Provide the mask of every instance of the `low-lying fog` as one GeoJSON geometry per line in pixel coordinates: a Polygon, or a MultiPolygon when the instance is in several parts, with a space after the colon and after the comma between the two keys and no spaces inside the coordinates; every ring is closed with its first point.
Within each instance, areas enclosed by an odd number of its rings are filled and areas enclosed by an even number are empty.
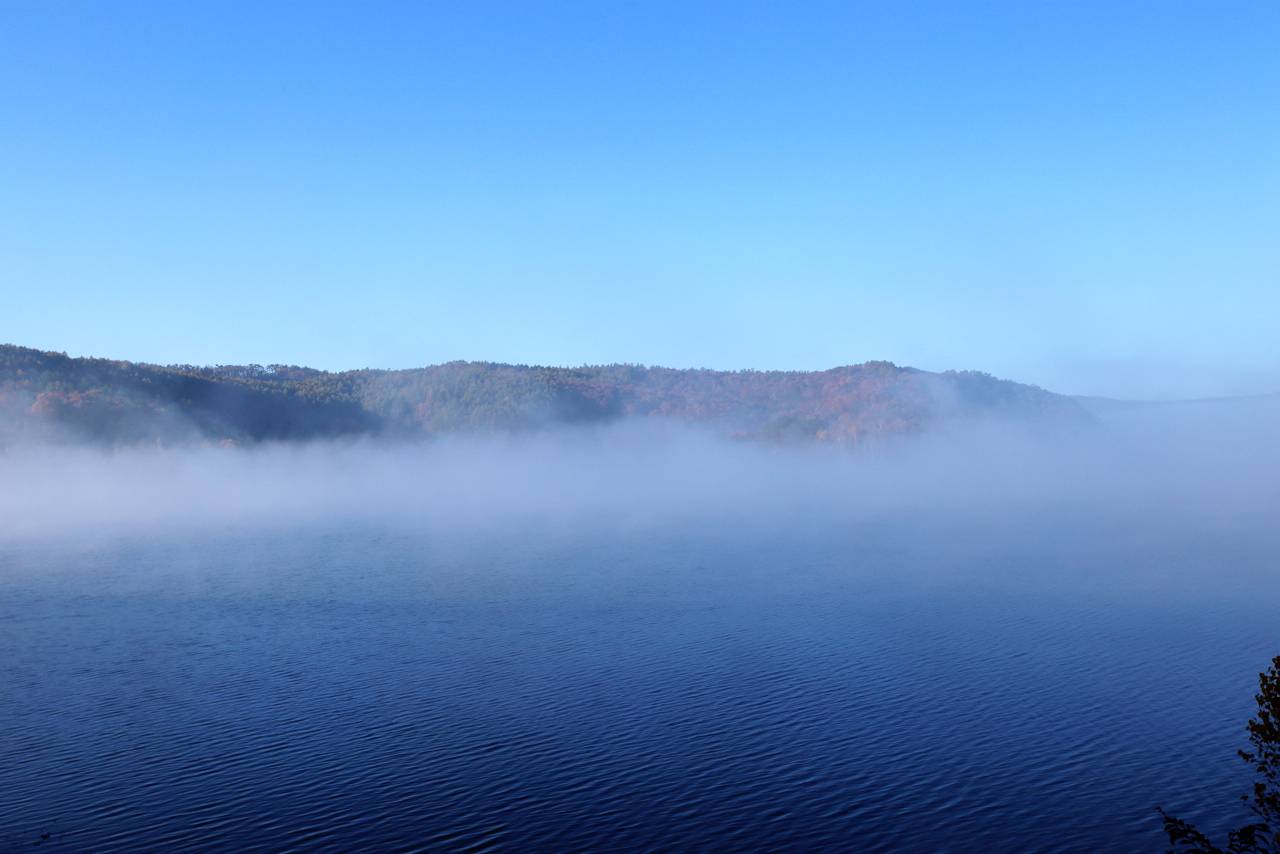
{"type": "Polygon", "coordinates": [[[10,447],[0,453],[0,538],[58,536],[107,529],[180,531],[185,528],[233,523],[263,524],[349,518],[395,521],[428,528],[470,528],[513,523],[601,528],[736,521],[767,527],[850,522],[898,515],[1013,526],[1033,514],[1041,523],[1059,516],[1204,525],[1227,531],[1270,524],[1280,507],[1280,447],[1275,440],[1280,410],[1272,400],[1125,408],[1103,412],[1096,428],[1049,435],[994,422],[860,449],[739,443],[656,421],[498,437],[457,437],[413,444],[354,442],[115,450],[61,445],[10,447]]]}

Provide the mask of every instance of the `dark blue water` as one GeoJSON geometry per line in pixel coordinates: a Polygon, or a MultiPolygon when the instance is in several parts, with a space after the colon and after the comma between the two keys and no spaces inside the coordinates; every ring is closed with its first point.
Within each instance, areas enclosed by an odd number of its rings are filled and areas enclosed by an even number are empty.
{"type": "Polygon", "coordinates": [[[670,527],[623,533],[481,529],[454,535],[366,525],[320,525],[0,544],[0,849],[27,850],[46,832],[48,850],[556,850],[1162,851],[1156,803],[1218,828],[1237,818],[1236,799],[1249,780],[1233,750],[1242,745],[1257,673],[1280,648],[1274,535],[1088,523],[1003,526],[914,525],[902,522],[845,527],[670,527]]]}

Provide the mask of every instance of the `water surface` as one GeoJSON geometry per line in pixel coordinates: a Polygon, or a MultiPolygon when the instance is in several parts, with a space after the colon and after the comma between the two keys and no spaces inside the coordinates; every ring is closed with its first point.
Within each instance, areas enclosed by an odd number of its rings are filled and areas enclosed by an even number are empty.
{"type": "Polygon", "coordinates": [[[1280,648],[1274,536],[1258,529],[1181,529],[1085,516],[932,523],[901,517],[840,525],[672,524],[625,531],[505,526],[447,532],[365,523],[215,526],[164,536],[134,534],[0,543],[0,846],[26,850],[35,840],[57,850],[665,850],[1162,851],[1157,802],[1220,829],[1248,780],[1233,750],[1242,745],[1256,674],[1280,648]]]}

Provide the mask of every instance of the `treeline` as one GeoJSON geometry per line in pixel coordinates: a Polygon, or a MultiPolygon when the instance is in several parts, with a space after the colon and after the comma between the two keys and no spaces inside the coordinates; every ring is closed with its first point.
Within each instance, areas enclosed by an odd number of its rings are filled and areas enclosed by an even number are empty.
{"type": "Polygon", "coordinates": [[[288,383],[269,388],[261,384],[203,376],[195,371],[95,358],[70,358],[63,354],[0,345],[0,431],[9,438],[28,438],[130,442],[171,442],[199,439],[253,441],[333,436],[376,430],[378,420],[352,401],[312,399],[288,383]]]}
{"type": "Polygon", "coordinates": [[[88,358],[0,344],[0,429],[7,438],[31,436],[112,442],[207,440],[241,442],[373,434],[406,437],[464,431],[523,430],[556,424],[610,421],[627,417],[661,417],[708,425],[730,436],[771,440],[859,443],[876,437],[921,431],[943,420],[999,415],[1058,423],[1084,421],[1088,417],[1073,400],[1036,388],[972,372],[929,373],[880,361],[816,372],[681,370],[624,365],[559,368],[458,361],[414,370],[361,370],[332,373],[296,366],[163,366],[88,358]]]}

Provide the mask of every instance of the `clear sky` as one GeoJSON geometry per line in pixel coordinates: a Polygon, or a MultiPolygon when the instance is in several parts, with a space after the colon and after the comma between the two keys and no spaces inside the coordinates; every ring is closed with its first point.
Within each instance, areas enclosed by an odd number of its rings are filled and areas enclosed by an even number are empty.
{"type": "Polygon", "coordinates": [[[402,3],[63,2],[8,0],[0,5],[0,342],[143,361],[301,363],[325,368],[414,366],[459,358],[557,364],[626,362],[723,368],[817,368],[880,358],[931,369],[974,368],[1068,392],[1150,397],[1280,391],[1280,2],[746,2],[402,3]]]}

